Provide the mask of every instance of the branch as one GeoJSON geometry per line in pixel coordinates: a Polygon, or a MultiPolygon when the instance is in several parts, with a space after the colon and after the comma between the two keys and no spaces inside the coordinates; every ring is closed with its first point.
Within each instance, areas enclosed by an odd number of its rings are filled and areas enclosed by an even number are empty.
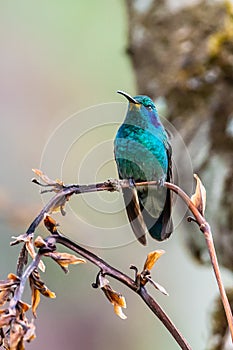
{"type": "Polygon", "coordinates": [[[223,304],[227,319],[231,336],[232,341],[233,343],[233,318],[231,309],[226,293],[222,280],[218,262],[212,234],[210,226],[203,215],[200,212],[191,200],[184,191],[174,184],[166,183],[165,186],[172,190],[180,196],[187,205],[190,210],[194,216],[196,220],[191,220],[198,224],[200,229],[203,233],[205,238],[211,262],[215,275],[219,290],[221,298],[223,304]]]}
{"type": "MultiPolygon", "coordinates": [[[[111,180],[97,184],[83,185],[65,185],[61,182],[51,180],[39,170],[35,170],[36,174],[40,177],[45,184],[40,183],[37,179],[33,179],[33,182],[46,188],[43,192],[54,192],[56,193],[45,206],[29,227],[24,235],[19,236],[11,245],[24,242],[24,245],[18,260],[17,269],[17,274],[21,277],[10,305],[12,309],[19,303],[23,292],[26,281],[30,275],[40,263],[40,259],[42,255],[49,256],[58,261],[58,256],[55,251],[55,243],[60,244],[77,253],[95,265],[100,269],[93,287],[100,287],[112,304],[117,305],[116,298],[121,298],[121,296],[112,290],[107,279],[104,277],[107,275],[117,280],[125,285],[140,296],[150,309],[160,320],[168,330],[182,349],[186,350],[190,350],[191,348],[185,339],[166,314],[153,298],[149,295],[145,286],[150,279],[150,270],[154,263],[151,262],[145,263],[143,272],[139,274],[136,267],[132,267],[136,272],[135,280],[110,265],[101,258],[62,235],[57,230],[57,226],[54,220],[47,215],[58,209],[64,214],[65,205],[72,195],[104,191],[119,191],[123,188],[127,188],[131,186],[128,180],[111,180]],[[32,240],[36,229],[43,219],[46,227],[53,234],[42,241],[44,242],[36,245],[40,249],[32,262],[23,273],[24,267],[26,263],[26,252],[32,250],[32,240]]],[[[204,187],[196,176],[197,182],[197,186],[195,195],[189,198],[186,193],[177,186],[171,183],[165,182],[164,186],[174,192],[182,198],[194,216],[190,221],[196,222],[205,236],[211,260],[213,266],[227,318],[231,334],[233,339],[233,328],[232,315],[228,300],[223,286],[217,260],[210,228],[204,217],[205,197],[204,187]]],[[[145,182],[135,183],[135,187],[148,186],[155,186],[159,184],[155,181],[145,182]]],[[[40,278],[36,281],[36,277],[34,275],[34,283],[37,289],[38,282],[44,289],[44,285],[40,278]]],[[[152,281],[151,281],[154,286],[160,286],[152,281]]],[[[49,297],[54,297],[51,291],[49,297]]],[[[124,303],[122,298],[120,304],[124,303]]],[[[57,261],[62,266],[63,265],[57,261]]]]}
{"type": "MultiPolygon", "coordinates": [[[[119,191],[123,188],[127,188],[131,186],[128,180],[117,180],[115,179],[96,184],[84,185],[76,185],[64,186],[63,183],[53,181],[47,178],[44,174],[37,170],[36,169],[36,174],[40,176],[42,180],[46,182],[46,186],[52,186],[54,191],[59,191],[42,210],[38,217],[33,222],[27,230],[27,234],[32,234],[37,226],[43,218],[45,213],[52,211],[55,207],[57,208],[58,204],[63,208],[67,200],[74,194],[79,194],[103,191],[119,191]]],[[[165,182],[164,186],[177,194],[186,204],[192,213],[195,219],[191,220],[196,222],[204,235],[209,253],[211,262],[216,278],[220,294],[225,311],[231,335],[232,340],[233,342],[233,317],[229,302],[226,295],[221,276],[211,231],[210,226],[204,216],[204,208],[201,207],[206,204],[204,202],[198,209],[198,203],[194,204],[190,197],[179,187],[173,183],[165,182]]],[[[158,181],[152,181],[148,182],[135,183],[135,187],[148,186],[154,186],[158,185],[158,181]]],[[[197,188],[202,186],[204,188],[199,178],[195,175],[197,182],[197,188]]],[[[199,197],[199,201],[205,202],[205,198],[201,198],[203,195],[200,190],[199,197]]],[[[33,181],[41,185],[35,178],[33,181]]]]}
{"type": "Polygon", "coordinates": [[[145,287],[141,286],[139,287],[135,281],[122,272],[116,269],[94,254],[88,251],[65,237],[60,235],[55,235],[57,236],[52,236],[56,239],[57,243],[59,243],[74,251],[88,260],[100,268],[103,275],[107,275],[117,280],[122,283],[128,287],[133,291],[140,295],[143,300],[155,315],[157,316],[177,342],[180,345],[181,349],[187,350],[191,350],[191,348],[185,339],[160,306],[148,293],[145,287]]]}
{"type": "Polygon", "coordinates": [[[47,255],[50,248],[53,252],[55,248],[55,242],[64,246],[83,257],[95,265],[100,269],[102,277],[107,275],[117,280],[128,287],[134,292],[137,293],[151,310],[159,319],[162,322],[169,332],[174,338],[181,349],[186,350],[192,350],[189,344],[164,311],[160,306],[147,291],[148,290],[144,286],[137,283],[137,280],[133,280],[133,279],[122,272],[118,270],[93,253],[89,251],[83,247],[75,243],[68,238],[62,235],[56,230],[51,236],[46,238],[45,242],[49,243],[51,247],[45,246],[39,250],[38,254],[25,271],[26,272],[22,275],[20,283],[16,290],[16,292],[11,304],[11,309],[13,309],[21,299],[25,284],[31,272],[38,266],[40,259],[43,255],[47,255]],[[51,241],[54,243],[51,245],[51,241]]]}

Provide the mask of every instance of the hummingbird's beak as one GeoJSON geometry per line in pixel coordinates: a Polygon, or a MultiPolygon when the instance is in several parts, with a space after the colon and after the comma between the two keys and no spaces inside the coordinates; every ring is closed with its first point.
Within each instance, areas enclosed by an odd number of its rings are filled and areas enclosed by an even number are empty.
{"type": "Polygon", "coordinates": [[[125,92],[120,90],[119,90],[116,92],[122,95],[127,98],[128,101],[134,104],[141,104],[131,96],[125,92]]]}

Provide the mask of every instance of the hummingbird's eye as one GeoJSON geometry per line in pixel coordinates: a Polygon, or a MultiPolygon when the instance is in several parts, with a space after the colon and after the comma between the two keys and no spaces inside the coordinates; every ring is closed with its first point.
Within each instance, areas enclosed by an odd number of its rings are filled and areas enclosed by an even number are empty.
{"type": "Polygon", "coordinates": [[[150,111],[153,109],[151,105],[147,106],[147,109],[150,111]]]}

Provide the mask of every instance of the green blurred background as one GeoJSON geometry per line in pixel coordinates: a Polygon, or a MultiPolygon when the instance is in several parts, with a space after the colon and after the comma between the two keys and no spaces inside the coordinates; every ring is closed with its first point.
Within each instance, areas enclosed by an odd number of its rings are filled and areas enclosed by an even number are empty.
{"type": "MultiPolygon", "coordinates": [[[[1,232],[0,279],[4,279],[8,272],[14,272],[19,247],[9,247],[11,236],[21,234],[42,206],[42,202],[38,188],[29,182],[32,176],[31,168],[37,168],[43,165],[43,150],[51,136],[55,145],[54,150],[54,159],[59,160],[59,150],[67,140],[67,135],[54,135],[54,130],[71,116],[79,111],[92,105],[112,102],[114,116],[116,111],[114,102],[123,102],[115,90],[122,89],[133,95],[135,91],[134,76],[129,59],[126,54],[127,40],[127,16],[124,2],[115,0],[89,1],[69,1],[65,2],[49,1],[36,2],[23,0],[19,2],[2,1],[0,5],[0,33],[1,55],[0,59],[1,167],[0,190],[1,224],[1,232]]],[[[67,276],[53,263],[47,261],[47,272],[41,276],[47,284],[58,295],[55,300],[42,299],[36,322],[37,339],[27,346],[28,349],[84,349],[88,350],[113,349],[179,349],[164,327],[141,301],[138,297],[113,280],[112,284],[114,289],[123,293],[127,302],[126,314],[128,318],[124,321],[115,316],[111,305],[100,291],[92,289],[91,284],[95,278],[97,271],[91,264],[73,267],[67,276]]],[[[208,339],[209,323],[209,312],[217,291],[211,268],[197,266],[190,259],[183,245],[182,237],[187,234],[181,224],[177,228],[171,239],[161,244],[150,240],[149,245],[145,248],[135,242],[119,247],[92,249],[113,265],[128,273],[130,263],[141,267],[148,252],[155,249],[165,249],[166,253],[158,263],[152,276],[169,291],[170,296],[166,297],[152,290],[153,294],[191,344],[192,348],[198,350],[204,349],[208,339]]],[[[58,214],[55,219],[62,223],[63,232],[71,235],[73,239],[79,240],[78,232],[80,228],[68,220],[69,211],[66,218],[61,220],[58,214]]],[[[108,152],[112,152],[110,141],[117,129],[116,119],[110,116],[111,130],[98,128],[108,142],[108,152]]],[[[60,177],[60,170],[53,166],[53,157],[51,153],[42,170],[50,171],[48,175],[60,177]]],[[[75,181],[74,170],[77,165],[73,157],[64,173],[66,182],[75,181]]],[[[98,180],[116,176],[116,170],[112,162],[111,165],[98,175],[98,180]]],[[[92,234],[91,228],[85,229],[84,221],[80,235],[92,234]]],[[[101,125],[102,118],[97,112],[93,124],[101,125]]],[[[92,204],[98,208],[98,196],[91,195],[92,204]]],[[[92,144],[94,135],[90,134],[85,143],[92,144]]],[[[129,227],[123,233],[132,237],[132,233],[129,227]]],[[[230,277],[224,274],[225,284],[229,283],[230,277]]],[[[80,130],[86,118],[80,117],[80,130]]],[[[80,202],[74,202],[78,205],[71,209],[78,211],[80,202]]],[[[124,118],[122,113],[118,117],[118,123],[124,118]]],[[[124,113],[125,104],[121,104],[120,110],[124,113]]],[[[104,199],[112,205],[108,195],[104,199]]],[[[46,234],[42,227],[39,234],[46,234]]],[[[24,299],[28,302],[28,290],[24,299]]],[[[113,201],[121,199],[116,195],[113,201]]],[[[119,235],[123,234],[119,226],[119,235]]]]}

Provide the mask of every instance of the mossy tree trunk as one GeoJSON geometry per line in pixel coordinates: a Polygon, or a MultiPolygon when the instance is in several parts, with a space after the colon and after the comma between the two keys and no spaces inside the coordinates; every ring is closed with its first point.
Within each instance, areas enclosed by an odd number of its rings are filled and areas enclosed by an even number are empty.
{"type": "MultiPolygon", "coordinates": [[[[213,227],[215,242],[220,264],[233,272],[233,101],[233,6],[232,2],[201,1],[192,5],[189,1],[183,1],[182,7],[180,2],[160,0],[126,0],[128,15],[129,34],[127,52],[131,59],[135,73],[138,93],[148,95],[154,99],[161,97],[165,100],[167,111],[166,115],[182,136],[191,155],[193,166],[193,171],[200,175],[207,189],[207,216],[213,227]],[[172,3],[179,3],[179,7],[172,7],[172,3]]],[[[200,263],[205,263],[206,254],[204,241],[196,234],[191,234],[186,237],[186,243],[192,254],[200,263]]],[[[223,331],[215,349],[223,349],[223,331]]]]}

